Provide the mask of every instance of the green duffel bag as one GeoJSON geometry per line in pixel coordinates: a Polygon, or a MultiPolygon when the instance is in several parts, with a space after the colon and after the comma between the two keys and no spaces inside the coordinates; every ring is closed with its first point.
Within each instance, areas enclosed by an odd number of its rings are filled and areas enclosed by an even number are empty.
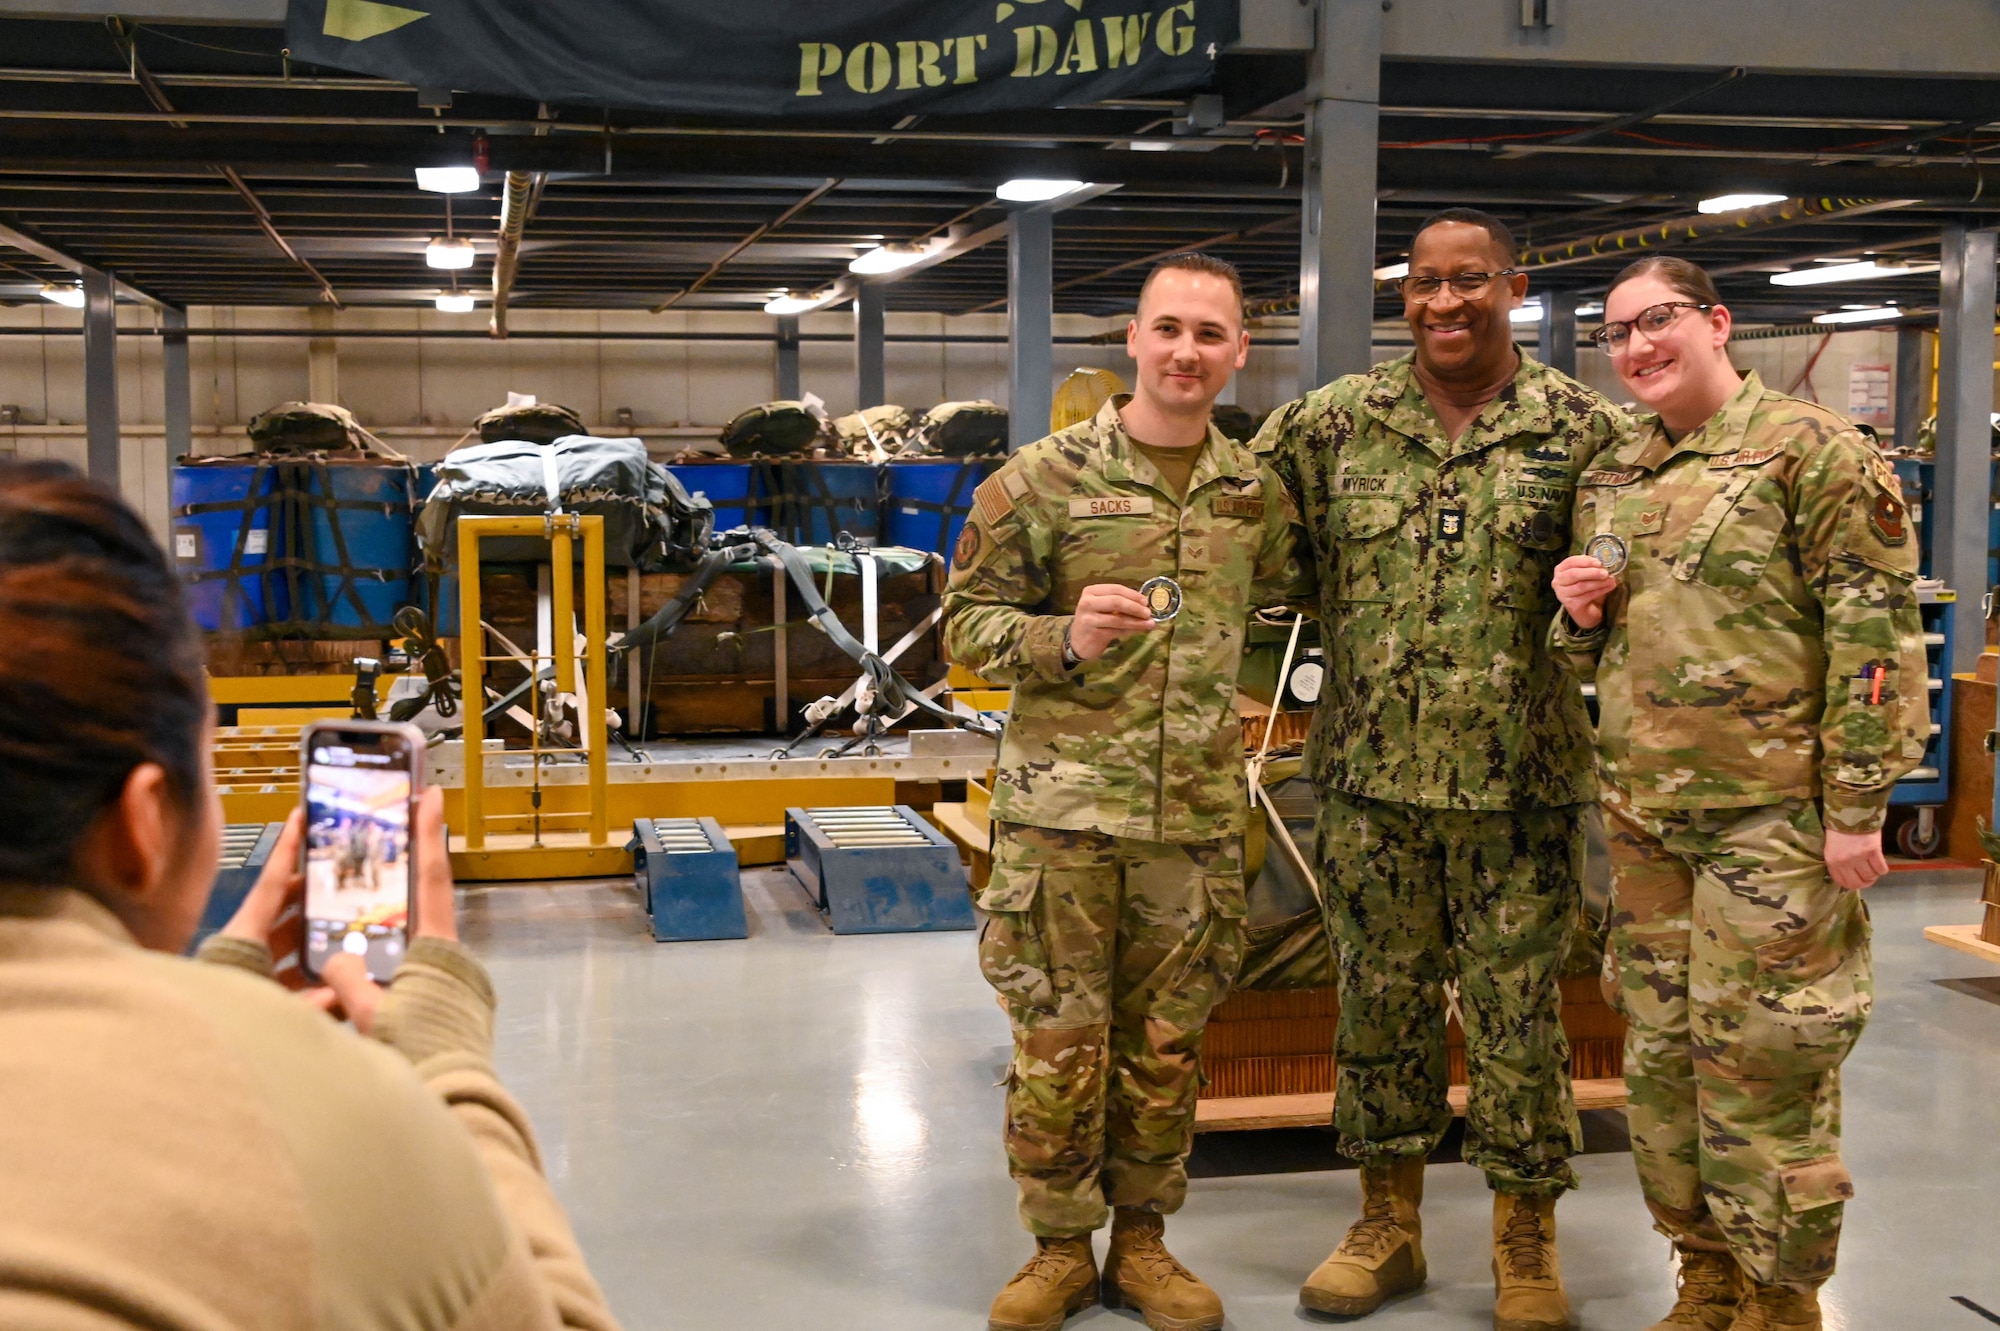
{"type": "Polygon", "coordinates": [[[524,441],[541,445],[552,445],[558,437],[583,436],[588,434],[580,415],[570,408],[552,403],[538,403],[533,405],[501,406],[483,413],[474,422],[482,442],[524,441]]]}
{"type": "Polygon", "coordinates": [[[803,401],[781,400],[756,405],[742,412],[724,427],[720,438],[725,451],[736,457],[787,457],[807,454],[826,438],[826,427],[821,417],[809,409],[803,401]]]}
{"type": "Polygon", "coordinates": [[[285,402],[260,413],[249,422],[247,430],[256,452],[282,454],[352,450],[363,453],[370,452],[365,433],[347,409],[333,404],[305,402],[285,402]]]}
{"type": "Polygon", "coordinates": [[[1007,448],[1009,422],[1007,410],[986,399],[940,403],[925,414],[916,432],[926,454],[950,457],[965,457],[1004,453],[1007,448]]]}
{"type": "Polygon", "coordinates": [[[886,403],[833,419],[830,423],[845,456],[873,461],[898,454],[916,427],[916,418],[906,407],[886,403]]]}

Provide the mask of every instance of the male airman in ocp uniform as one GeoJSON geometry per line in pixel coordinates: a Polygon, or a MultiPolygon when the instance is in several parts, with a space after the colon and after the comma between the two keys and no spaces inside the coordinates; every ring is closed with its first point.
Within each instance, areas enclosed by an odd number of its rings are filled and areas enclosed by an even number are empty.
{"type": "Polygon", "coordinates": [[[946,598],[945,641],[951,658],[1014,690],[990,812],[996,827],[991,880],[982,892],[981,970],[1007,1002],[1015,1049],[1007,1081],[1005,1143],[1024,1225],[1037,1237],[1037,1252],[994,1301],[992,1331],[1051,1331],[1101,1292],[1090,1236],[1114,1211],[1101,1295],[1137,1308],[1153,1328],[1210,1331],[1223,1325],[1221,1301],[1163,1247],[1164,1217],[1183,1203],[1205,1022],[1236,976],[1243,941],[1246,784],[1234,693],[1251,607],[1304,596],[1294,513],[1267,468],[1209,424],[1212,402],[1248,354],[1235,269],[1199,254],[1166,259],[1147,280],[1127,341],[1138,368],[1135,396],[1111,400],[1094,419],[1028,446],[983,484],[955,552],[946,598]]]}
{"type": "Polygon", "coordinates": [[[1583,679],[1595,679],[1601,711],[1597,745],[1614,886],[1604,987],[1630,1024],[1625,1056],[1632,1144],[1647,1207],[1681,1254],[1679,1298],[1654,1331],[1819,1331],[1818,1288],[1832,1273],[1851,1178],[1841,1155],[1839,1069],[1867,1023],[1873,995],[1869,918],[1859,892],[1887,870],[1879,840],[1893,784],[1923,757],[1930,724],[1922,627],[1914,591],[1919,551],[1894,472],[1871,440],[1831,410],[1769,390],[1754,371],[1737,378],[1724,350],[1731,320],[1706,274],[1679,260],[1637,262],[1613,284],[1601,337],[1626,381],[1659,369],[1709,391],[1664,391],[1635,439],[1600,460],[1579,482],[1571,549],[1554,578],[1564,608],[1552,640],[1583,679]]]}
{"type": "Polygon", "coordinates": [[[1578,686],[1549,654],[1550,573],[1566,547],[1575,478],[1627,429],[1622,413],[1600,395],[1517,351],[1508,319],[1527,288],[1508,229],[1486,214],[1454,208],[1427,221],[1415,239],[1402,288],[1415,354],[1339,380],[1274,413],[1255,442],[1292,490],[1314,544],[1327,672],[1308,742],[1307,767],[1321,798],[1316,844],[1340,987],[1335,1109],[1340,1151],[1362,1163],[1363,1216],[1300,1290],[1308,1310],[1361,1316],[1427,1279],[1419,1216],[1425,1160],[1448,1128],[1445,986],[1455,980],[1470,1079],[1464,1154],[1494,1188],[1495,1325],[1502,1331],[1549,1331],[1570,1324],[1555,1251],[1554,1199],[1577,1182],[1567,1161],[1580,1144],[1560,1017],[1559,966],[1580,910],[1584,811],[1593,793],[1589,726],[1578,686]]]}

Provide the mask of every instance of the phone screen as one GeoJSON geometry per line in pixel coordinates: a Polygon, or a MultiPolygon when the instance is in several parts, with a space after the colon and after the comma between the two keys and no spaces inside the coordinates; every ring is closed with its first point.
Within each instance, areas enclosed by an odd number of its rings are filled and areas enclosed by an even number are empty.
{"type": "Polygon", "coordinates": [[[393,977],[407,947],[411,890],[410,821],[413,779],[407,751],[384,751],[377,736],[323,734],[310,742],[305,773],[307,832],[305,874],[306,970],[317,978],[327,959],[340,950],[363,957],[370,975],[381,982],[393,977]]]}

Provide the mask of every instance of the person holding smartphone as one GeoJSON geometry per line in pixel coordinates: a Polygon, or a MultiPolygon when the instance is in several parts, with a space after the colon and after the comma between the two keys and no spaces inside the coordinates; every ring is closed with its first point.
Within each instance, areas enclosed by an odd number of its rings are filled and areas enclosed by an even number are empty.
{"type": "Polygon", "coordinates": [[[301,948],[303,813],[294,812],[260,880],[224,932],[183,960],[216,874],[222,821],[210,756],[213,719],[199,638],[168,560],[123,502],[60,465],[0,462],[0,808],[0,1198],[0,1325],[12,1329],[142,1326],[150,1331],[268,1331],[333,1325],[401,1331],[614,1331],[616,1323],[543,1176],[528,1120],[493,1073],[493,991],[482,965],[458,942],[439,790],[426,791],[413,809],[414,921],[393,985],[379,986],[359,954],[342,949],[325,958],[321,986],[295,997],[267,978],[301,948]]]}
{"type": "Polygon", "coordinates": [[[1893,471],[1869,437],[1827,408],[1774,392],[1729,362],[1730,315],[1706,272],[1681,258],[1646,257],[1614,280],[1596,338],[1626,388],[1650,409],[1636,439],[1601,458],[1577,483],[1571,555],[1555,568],[1555,646],[1599,694],[1598,758],[1614,885],[1604,989],[1630,1023],[1625,1062],[1632,1143],[1647,1206],[1680,1253],[1679,1299],[1655,1331],[1818,1331],[1818,1288],[1833,1272],[1844,1205],[1854,1188],[1840,1151],[1839,1071],[1872,1008],[1870,925],[1860,892],[1887,871],[1880,838],[1892,785],[1921,759],[1928,731],[1927,672],[1915,595],[1919,548],[1893,471]]]}

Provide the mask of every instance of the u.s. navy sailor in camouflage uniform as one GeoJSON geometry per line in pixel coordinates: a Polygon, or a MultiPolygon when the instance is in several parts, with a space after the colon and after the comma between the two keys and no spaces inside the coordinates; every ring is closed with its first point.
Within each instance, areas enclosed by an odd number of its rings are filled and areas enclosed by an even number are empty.
{"type": "MultiPolygon", "coordinates": [[[[1228,370],[1203,385],[1189,445],[1167,456],[1128,435],[1129,398],[1113,398],[1095,418],[1024,448],[978,488],[944,595],[948,655],[1013,692],[989,814],[997,825],[991,879],[977,899],[983,913],[980,964],[1011,1014],[1015,1050],[1007,1081],[1005,1143],[1024,1225],[1041,1240],[1037,1256],[1000,1295],[992,1327],[1051,1327],[1096,1295],[1088,1236],[1116,1209],[1102,1291],[1140,1308],[1153,1326],[1220,1327],[1221,1303],[1158,1246],[1160,1224],[1184,1201],[1205,1021],[1234,980],[1243,947],[1246,774],[1235,694],[1250,609],[1307,594],[1297,550],[1303,539],[1282,489],[1249,449],[1204,423],[1228,370]],[[1135,603],[1139,626],[1107,646],[1085,644],[1081,604],[1109,591],[1135,603]],[[1179,613],[1154,626],[1134,588],[1159,575],[1177,581],[1179,613]]],[[[1213,303],[1241,341],[1240,290],[1209,264],[1155,274],[1135,322],[1150,327],[1196,294],[1213,303]]],[[[1140,391],[1186,392],[1187,372],[1160,391],[1139,348],[1140,391]]]]}
{"type": "Polygon", "coordinates": [[[1464,1153],[1495,1189],[1496,1325],[1558,1327],[1568,1320],[1555,1260],[1553,1198],[1577,1182],[1566,1160],[1580,1145],[1560,1016],[1559,965],[1581,909],[1583,815],[1593,791],[1587,714],[1577,684],[1549,655],[1550,573],[1566,547],[1574,481],[1628,425],[1602,396],[1517,351],[1507,330],[1526,279],[1510,282],[1513,239],[1487,215],[1454,209],[1425,224],[1413,246],[1410,284],[1454,275],[1465,287],[1404,288],[1417,353],[1331,383],[1272,415],[1257,440],[1294,494],[1315,549],[1327,672],[1307,746],[1307,770],[1321,793],[1316,846],[1340,986],[1334,1113],[1341,1153],[1362,1162],[1363,1218],[1301,1289],[1302,1304],[1319,1311],[1358,1316],[1425,1280],[1419,1220],[1423,1163],[1453,1121],[1447,1099],[1446,984],[1456,981],[1470,1078],[1464,1153]],[[1437,382],[1448,371],[1470,392],[1437,382]]]}
{"type": "MultiPolygon", "coordinates": [[[[1872,991],[1868,918],[1855,890],[1881,870],[1844,868],[1825,834],[1880,833],[1892,785],[1923,753],[1929,728],[1925,660],[1913,586],[1919,551],[1897,481],[1872,441],[1832,411],[1768,390],[1753,371],[1705,424],[1674,437],[1658,416],[1579,481],[1571,548],[1616,536],[1628,559],[1608,602],[1569,595],[1573,568],[1604,578],[1586,557],[1564,561],[1564,605],[1582,600],[1604,617],[1588,633],[1559,618],[1554,639],[1599,693],[1599,765],[1614,877],[1606,994],[1628,1019],[1627,1110],[1644,1196],[1658,1227],[1682,1252],[1684,1289],[1675,1313],[1661,1327],[1818,1327],[1813,1290],[1832,1273],[1849,1175],[1840,1154],[1838,1069],[1868,1020],[1872,991]],[[1765,1321],[1728,1305],[1761,1298],[1765,1321]]],[[[1684,374],[1705,359],[1711,317],[1674,310],[1674,321],[1643,343],[1622,336],[1613,365],[1632,376],[1678,354],[1684,374]]],[[[1703,299],[1651,265],[1613,290],[1622,319],[1655,301],[1703,299]]]]}

